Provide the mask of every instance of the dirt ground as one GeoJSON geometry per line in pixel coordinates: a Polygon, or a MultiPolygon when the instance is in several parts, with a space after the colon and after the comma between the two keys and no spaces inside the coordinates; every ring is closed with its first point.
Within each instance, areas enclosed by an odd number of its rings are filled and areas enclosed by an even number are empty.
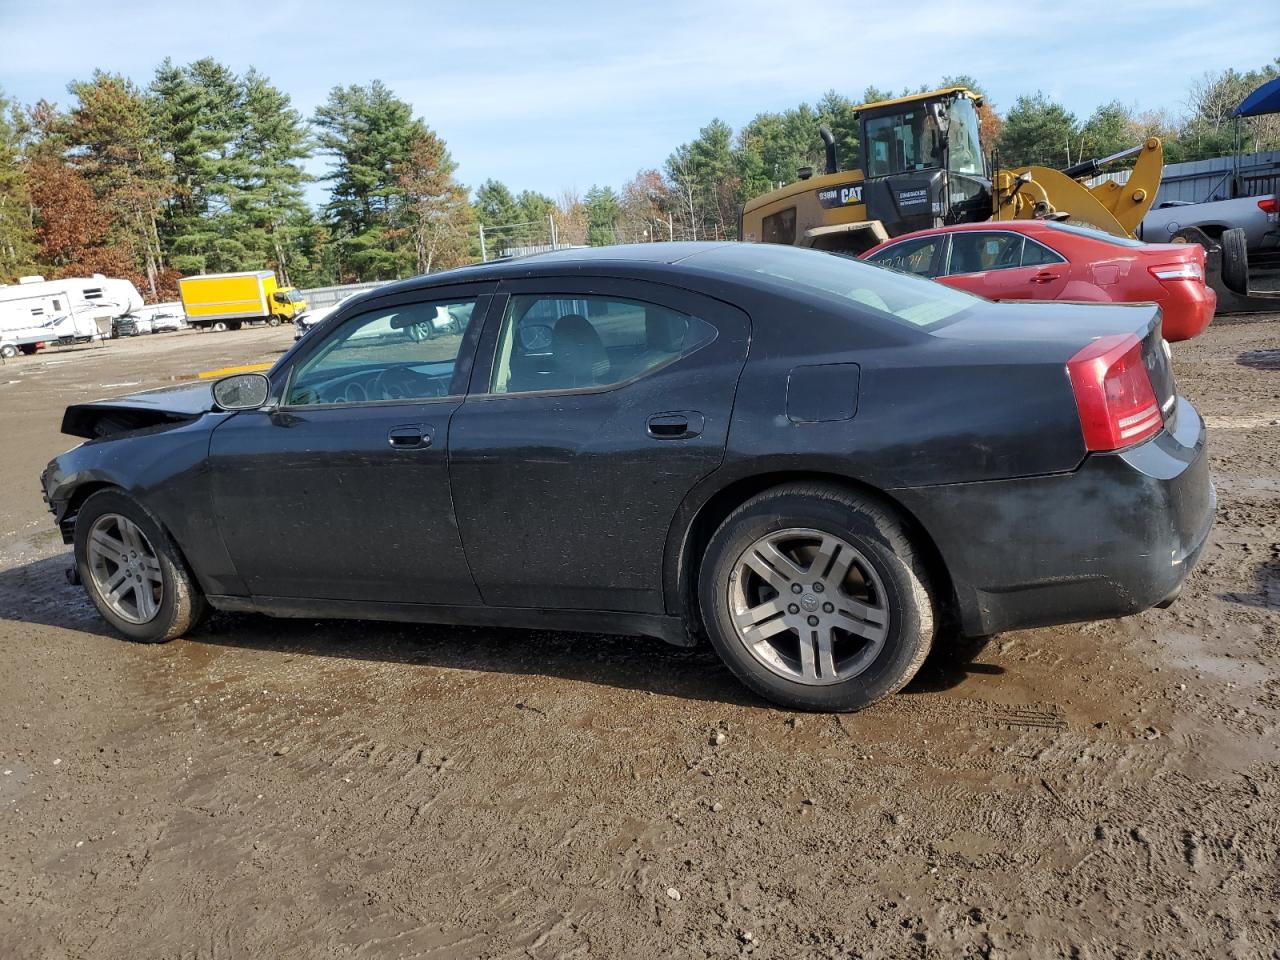
{"type": "Polygon", "coordinates": [[[858,716],[791,715],[749,696],[708,652],[674,649],[654,640],[571,634],[219,616],[192,637],[161,646],[130,645],[110,635],[80,590],[64,583],[68,557],[37,492],[40,468],[74,441],[57,433],[65,403],[153,386],[202,369],[274,357],[289,344],[291,328],[164,335],[14,361],[0,368],[0,950],[6,958],[623,957],[1280,957],[1280,322],[1280,316],[1214,326],[1198,341],[1173,347],[1180,387],[1207,417],[1220,507],[1212,541],[1178,604],[1129,619],[998,635],[985,644],[937,650],[906,692],[858,716]]]}

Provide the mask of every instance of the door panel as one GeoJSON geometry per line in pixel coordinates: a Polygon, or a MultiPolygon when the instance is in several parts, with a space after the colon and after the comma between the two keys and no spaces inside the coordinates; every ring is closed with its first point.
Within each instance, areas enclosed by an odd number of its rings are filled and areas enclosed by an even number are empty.
{"type": "Polygon", "coordinates": [[[479,598],[464,559],[450,500],[448,466],[444,440],[459,399],[408,404],[297,408],[271,413],[254,411],[238,414],[215,429],[211,444],[215,510],[228,549],[251,594],[262,596],[459,604],[477,603],[479,598]],[[404,433],[418,436],[417,442],[403,442],[404,433]]]}
{"type": "Polygon", "coordinates": [[[471,394],[454,416],[449,435],[450,471],[465,552],[485,603],[500,606],[663,612],[662,563],[668,528],[685,494],[722,461],[737,382],[746,357],[750,326],[746,314],[716,301],[663,286],[630,281],[580,279],[572,281],[528,281],[503,284],[486,328],[471,394]],[[541,330],[522,337],[535,348],[532,356],[519,356],[513,346],[520,319],[513,311],[527,307],[525,315],[550,321],[551,336],[541,330]],[[693,349],[672,352],[671,325],[686,330],[676,314],[695,319],[693,349]],[[632,344],[636,304],[657,307],[644,313],[644,342],[632,344]],[[696,332],[704,328],[713,339],[700,341],[696,332]]]}
{"type": "Polygon", "coordinates": [[[447,442],[450,420],[461,403],[493,284],[395,295],[369,301],[314,343],[304,341],[289,369],[273,375],[273,395],[284,403],[273,410],[249,411],[230,417],[213,432],[210,447],[211,482],[218,527],[239,573],[253,595],[379,602],[474,604],[480,599],[463,554],[450,492],[447,442]]]}

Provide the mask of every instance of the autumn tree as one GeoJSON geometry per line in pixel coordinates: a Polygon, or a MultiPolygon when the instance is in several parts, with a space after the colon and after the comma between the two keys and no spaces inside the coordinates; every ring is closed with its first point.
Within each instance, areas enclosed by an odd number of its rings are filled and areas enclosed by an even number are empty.
{"type": "Polygon", "coordinates": [[[469,261],[470,239],[475,216],[469,201],[467,189],[454,179],[455,165],[443,140],[427,127],[412,145],[408,160],[400,167],[399,182],[404,192],[407,229],[411,237],[417,272],[422,273],[463,265],[469,261]]]}

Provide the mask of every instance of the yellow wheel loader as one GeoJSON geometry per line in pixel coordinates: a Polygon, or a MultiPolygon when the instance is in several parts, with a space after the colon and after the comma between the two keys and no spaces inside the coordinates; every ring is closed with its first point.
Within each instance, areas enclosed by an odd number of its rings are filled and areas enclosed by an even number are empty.
{"type": "Polygon", "coordinates": [[[826,156],[825,173],[815,177],[808,168],[799,171],[800,180],[749,201],[742,209],[739,235],[743,240],[805,246],[852,254],[860,253],[888,238],[916,230],[956,223],[1015,219],[1052,218],[1090,225],[1117,235],[1132,237],[1155,198],[1164,164],[1159,138],[1099,160],[1086,161],[1061,171],[1039,165],[990,171],[980,137],[978,110],[982,96],[964,87],[956,86],[921,94],[858,106],[862,168],[841,171],[833,136],[823,127],[826,156]],[[1137,159],[1126,185],[1106,181],[1092,188],[1081,183],[1106,164],[1136,155],[1137,159]]]}

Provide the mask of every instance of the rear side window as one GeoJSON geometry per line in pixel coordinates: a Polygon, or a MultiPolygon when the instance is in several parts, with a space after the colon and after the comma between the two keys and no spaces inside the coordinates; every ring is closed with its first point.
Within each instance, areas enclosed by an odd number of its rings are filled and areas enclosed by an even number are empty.
{"type": "Polygon", "coordinates": [[[945,241],[945,235],[936,235],[904,241],[891,246],[867,258],[867,262],[923,277],[933,278],[939,274],[935,268],[940,250],[945,241]]]}
{"type": "Polygon", "coordinates": [[[703,320],[654,304],[622,298],[537,294],[511,296],[505,313],[489,389],[493,393],[518,393],[557,390],[585,390],[616,385],[652,371],[700,347],[714,338],[714,328],[703,320]]]}
{"type": "Polygon", "coordinates": [[[792,207],[762,219],[762,242],[771,243],[791,245],[795,242],[796,230],[796,208],[792,207]]]}
{"type": "Polygon", "coordinates": [[[1004,231],[958,231],[951,234],[951,249],[947,274],[951,275],[972,273],[1014,268],[1021,265],[1023,238],[1021,234],[1004,231]]]}
{"type": "Polygon", "coordinates": [[[1066,262],[1064,258],[1044,245],[1028,237],[1025,241],[1022,259],[1022,266],[1040,266],[1066,262]]]}

